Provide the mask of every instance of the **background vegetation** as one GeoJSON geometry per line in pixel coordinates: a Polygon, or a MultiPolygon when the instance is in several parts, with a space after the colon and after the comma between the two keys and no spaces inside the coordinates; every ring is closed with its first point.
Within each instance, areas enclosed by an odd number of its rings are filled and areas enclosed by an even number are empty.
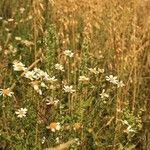
{"type": "Polygon", "coordinates": [[[68,149],[73,150],[150,150],[150,113],[148,109],[150,106],[150,37],[150,2],[146,0],[58,0],[0,0],[0,87],[1,91],[0,102],[0,149],[5,150],[40,150],[49,147],[54,147],[75,138],[76,143],[71,145],[68,149]],[[41,79],[31,81],[23,76],[25,72],[21,71],[14,71],[13,64],[15,60],[23,63],[31,71],[36,67],[48,73],[50,77],[56,76],[57,81],[53,79],[46,81],[46,88],[40,87],[41,93],[33,88],[36,83],[40,83],[41,79]],[[125,86],[119,87],[105,79],[110,75],[117,76],[118,80],[123,82],[125,86]],[[27,112],[25,117],[19,118],[16,113],[21,108],[26,108],[27,112]],[[64,52],[69,49],[73,54],[73,57],[67,56],[64,52]],[[72,86],[71,92],[66,92],[65,86],[72,86]],[[55,64],[62,64],[63,70],[57,68],[55,64]],[[8,97],[10,91],[15,94],[8,97]],[[4,93],[7,88],[11,90],[4,93]],[[56,128],[59,124],[60,129],[56,128]],[[102,90],[104,95],[102,97],[102,90]],[[56,130],[54,133],[52,129],[56,130]]]}

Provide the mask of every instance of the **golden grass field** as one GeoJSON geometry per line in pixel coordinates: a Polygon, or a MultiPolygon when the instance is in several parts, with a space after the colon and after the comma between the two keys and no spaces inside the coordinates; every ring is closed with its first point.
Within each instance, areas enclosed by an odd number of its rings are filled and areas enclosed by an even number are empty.
{"type": "Polygon", "coordinates": [[[150,150],[150,65],[150,0],[38,0],[0,0],[0,150],[87,150],[150,150]]]}

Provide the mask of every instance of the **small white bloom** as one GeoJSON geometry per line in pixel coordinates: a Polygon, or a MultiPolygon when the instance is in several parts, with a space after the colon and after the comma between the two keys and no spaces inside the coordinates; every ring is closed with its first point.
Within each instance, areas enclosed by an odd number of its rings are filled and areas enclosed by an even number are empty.
{"type": "Polygon", "coordinates": [[[64,84],[64,88],[63,88],[65,92],[70,93],[76,92],[75,91],[75,89],[74,91],[73,86],[65,86],[64,84]]]}
{"type": "Polygon", "coordinates": [[[89,81],[89,78],[84,76],[79,76],[79,81],[89,81]]]}
{"type": "Polygon", "coordinates": [[[62,71],[64,71],[64,67],[60,64],[55,64],[55,69],[62,71]]]}
{"type": "Polygon", "coordinates": [[[32,80],[36,79],[38,77],[36,76],[34,71],[27,71],[26,73],[25,71],[24,77],[29,79],[32,80]]]}
{"type": "Polygon", "coordinates": [[[17,109],[19,110],[14,113],[17,114],[17,117],[20,118],[26,117],[27,109],[25,108],[20,108],[22,109],[17,109]]]}
{"type": "Polygon", "coordinates": [[[65,50],[64,53],[66,56],[73,57],[74,53],[73,53],[69,50],[65,50]]]}
{"type": "Polygon", "coordinates": [[[108,98],[109,96],[109,95],[105,93],[105,89],[103,89],[101,95],[100,93],[101,98],[106,98],[104,97],[108,98]]]}
{"type": "Polygon", "coordinates": [[[124,87],[125,85],[123,82],[123,81],[118,82],[120,81],[118,81],[117,85],[118,89],[120,87],[124,87]]]}
{"type": "Polygon", "coordinates": [[[107,81],[112,82],[110,83],[117,84],[118,83],[117,76],[110,75],[105,77],[107,81]]]}
{"type": "Polygon", "coordinates": [[[15,71],[25,71],[27,69],[24,64],[20,62],[14,61],[13,63],[13,67],[15,71]]]}

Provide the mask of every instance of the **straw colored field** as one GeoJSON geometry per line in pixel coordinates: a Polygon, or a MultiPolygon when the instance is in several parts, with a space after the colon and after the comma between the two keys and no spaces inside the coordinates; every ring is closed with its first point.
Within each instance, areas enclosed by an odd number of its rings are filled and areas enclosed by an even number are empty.
{"type": "Polygon", "coordinates": [[[38,150],[47,149],[61,150],[65,149],[74,150],[149,150],[150,146],[150,113],[148,110],[150,106],[150,10],[150,4],[149,0],[70,0],[1,0],[0,3],[0,149],[5,150],[38,150]]]}

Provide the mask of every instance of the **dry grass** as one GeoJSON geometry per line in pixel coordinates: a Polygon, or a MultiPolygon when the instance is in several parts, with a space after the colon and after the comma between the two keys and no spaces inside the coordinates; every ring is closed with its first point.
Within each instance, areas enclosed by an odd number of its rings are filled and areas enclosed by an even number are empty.
{"type": "Polygon", "coordinates": [[[0,3],[0,16],[3,16],[0,20],[0,89],[6,89],[9,87],[14,92],[14,96],[10,98],[0,96],[1,113],[0,116],[2,122],[0,126],[0,131],[2,144],[1,149],[10,149],[14,150],[25,149],[42,149],[48,147],[52,147],[64,143],[55,149],[64,149],[69,146],[73,149],[80,149],[85,150],[89,149],[105,150],[109,149],[118,150],[127,149],[133,147],[133,149],[148,150],[146,135],[149,136],[148,129],[148,125],[145,120],[149,120],[149,113],[148,111],[149,103],[148,99],[149,95],[149,82],[150,54],[149,50],[150,44],[150,4],[148,0],[106,0],[102,1],[98,0],[93,0],[89,1],[85,0],[34,0],[30,1],[2,0],[0,3]],[[45,82],[47,88],[41,87],[43,94],[39,95],[36,90],[32,88],[33,83],[41,83],[43,79],[38,79],[33,82],[24,78],[26,72],[36,67],[40,68],[48,73],[51,77],[55,76],[58,81],[45,82]],[[108,83],[105,79],[107,75],[114,75],[126,85],[122,88],[118,88],[112,84],[108,83]],[[12,65],[14,60],[20,61],[30,67],[22,73],[15,72],[12,65]],[[18,108],[28,107],[28,111],[25,119],[19,120],[15,114],[18,108]],[[52,122],[59,122],[62,126],[60,131],[52,132],[45,128],[52,122]],[[64,85],[73,85],[74,92],[65,94],[64,85]],[[109,95],[109,99],[103,99],[100,95],[104,88],[109,95]],[[73,138],[79,138],[80,146],[71,142],[65,142],[73,138]],[[69,49],[74,54],[73,57],[65,57],[64,52],[69,49]],[[60,71],[56,69],[55,64],[60,64],[64,67],[64,71],[60,71]],[[79,80],[81,75],[90,79],[83,82],[79,80]],[[105,73],[97,73],[98,69],[105,69],[105,73]],[[46,105],[45,100],[52,100],[51,105],[46,105]],[[79,124],[78,129],[74,129],[74,124],[79,124]],[[41,141],[44,136],[46,139],[42,145],[41,141]],[[88,68],[98,68],[92,72],[88,68]],[[55,107],[55,103],[58,98],[59,104],[55,107]],[[59,136],[59,142],[55,140],[59,136]],[[129,127],[136,132],[130,131],[129,127]],[[141,141],[142,137],[146,140],[141,141]]]}

